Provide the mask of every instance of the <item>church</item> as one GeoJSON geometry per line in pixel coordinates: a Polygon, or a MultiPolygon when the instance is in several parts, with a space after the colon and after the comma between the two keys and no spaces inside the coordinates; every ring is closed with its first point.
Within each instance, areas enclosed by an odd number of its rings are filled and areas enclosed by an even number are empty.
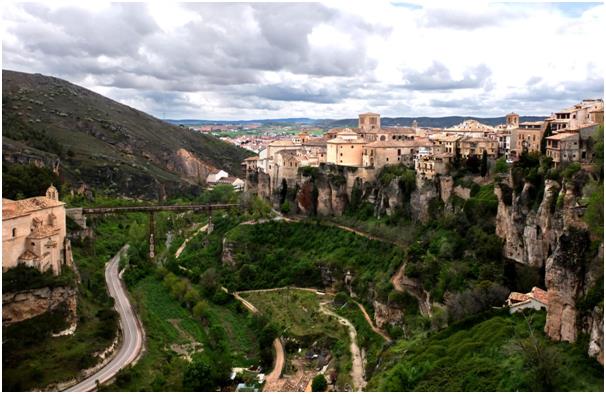
{"type": "Polygon", "coordinates": [[[60,201],[57,189],[51,185],[47,190],[45,196],[35,197],[19,200],[2,199],[2,229],[3,247],[2,266],[3,272],[20,264],[30,266],[44,272],[50,270],[56,275],[60,275],[63,264],[71,265],[72,259],[70,242],[66,237],[66,224],[65,203],[60,201]]]}

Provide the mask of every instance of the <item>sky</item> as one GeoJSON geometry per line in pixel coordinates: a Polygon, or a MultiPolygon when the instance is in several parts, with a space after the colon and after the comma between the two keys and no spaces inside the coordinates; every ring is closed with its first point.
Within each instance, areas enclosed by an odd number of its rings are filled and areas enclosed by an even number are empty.
{"type": "Polygon", "coordinates": [[[337,1],[318,3],[102,3],[98,2],[2,3],[2,67],[6,69],[57,76],[163,119],[252,119],[299,117],[322,118],[355,118],[358,113],[370,111],[386,116],[500,116],[512,111],[525,115],[545,115],[588,98],[603,98],[605,63],[603,53],[606,6],[601,3],[550,3],[462,2],[434,3],[337,1]]]}

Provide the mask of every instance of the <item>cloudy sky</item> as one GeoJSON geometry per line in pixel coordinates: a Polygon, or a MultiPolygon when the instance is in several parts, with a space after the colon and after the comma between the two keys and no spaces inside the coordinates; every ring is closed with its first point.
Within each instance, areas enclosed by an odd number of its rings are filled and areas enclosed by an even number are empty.
{"type": "Polygon", "coordinates": [[[380,112],[384,116],[435,116],[456,115],[499,116],[511,111],[529,115],[544,115],[588,97],[603,97],[605,5],[598,3],[457,3],[450,6],[392,2],[350,2],[246,4],[154,3],[145,4],[69,3],[40,4],[26,3],[5,3],[2,7],[2,68],[60,77],[162,118],[233,119],[278,118],[286,117],[351,118],[364,111],[380,112]]]}

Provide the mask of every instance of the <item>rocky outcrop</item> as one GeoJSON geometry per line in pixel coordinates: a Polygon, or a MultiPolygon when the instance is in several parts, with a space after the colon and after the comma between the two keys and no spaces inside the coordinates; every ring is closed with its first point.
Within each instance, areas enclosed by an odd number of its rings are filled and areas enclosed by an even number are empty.
{"type": "Polygon", "coordinates": [[[222,252],[221,259],[223,264],[232,267],[236,264],[233,254],[233,250],[234,246],[232,242],[228,241],[228,239],[227,238],[223,238],[222,245],[222,252]]]}
{"type": "Polygon", "coordinates": [[[546,334],[553,339],[571,342],[576,341],[578,334],[576,300],[581,292],[584,284],[582,279],[585,265],[585,253],[589,243],[589,238],[586,231],[572,230],[561,235],[558,240],[556,250],[547,260],[545,271],[545,279],[548,295],[548,311],[545,329],[546,334]]]}
{"type": "Polygon", "coordinates": [[[590,336],[588,352],[589,356],[597,359],[600,364],[604,365],[604,311],[603,306],[596,306],[588,320],[588,331],[590,336]]]}
{"type": "Polygon", "coordinates": [[[430,204],[433,199],[440,198],[439,191],[433,181],[418,180],[416,190],[411,195],[410,207],[411,211],[411,215],[413,219],[422,222],[426,222],[431,218],[430,208],[430,204]]]}
{"type": "Polygon", "coordinates": [[[66,304],[68,310],[73,320],[77,313],[77,292],[75,288],[69,287],[60,287],[52,288],[46,287],[43,288],[13,292],[3,293],[2,298],[2,315],[3,325],[8,325],[20,322],[59,308],[62,304],[66,304]]]}
{"type": "Polygon", "coordinates": [[[404,202],[403,199],[403,194],[399,184],[399,178],[394,178],[385,186],[379,185],[374,201],[375,205],[375,215],[380,216],[385,214],[389,216],[394,214],[398,208],[402,207],[404,202]]]}
{"type": "Polygon", "coordinates": [[[400,307],[392,307],[388,304],[384,304],[376,300],[373,301],[374,313],[374,320],[379,328],[383,328],[389,325],[400,325],[403,323],[404,313],[403,309],[400,307]]]}
{"type": "Polygon", "coordinates": [[[603,359],[603,331],[594,326],[594,321],[603,320],[603,310],[579,310],[578,303],[603,276],[603,256],[599,253],[595,256],[590,255],[590,236],[583,218],[584,210],[582,190],[588,175],[581,170],[570,179],[560,183],[550,179],[545,180],[542,195],[535,184],[528,182],[518,183],[517,191],[511,176],[496,184],[495,191],[498,201],[498,207],[496,221],[496,234],[504,240],[503,253],[504,257],[525,265],[544,270],[548,299],[548,306],[545,333],[554,340],[572,342],[576,341],[580,333],[588,333],[592,338],[588,354],[603,359]]]}
{"type": "Polygon", "coordinates": [[[189,151],[183,148],[179,148],[176,152],[173,160],[169,161],[167,167],[171,170],[175,171],[199,184],[204,184],[208,175],[212,172],[216,172],[217,169],[201,160],[189,151]]]}

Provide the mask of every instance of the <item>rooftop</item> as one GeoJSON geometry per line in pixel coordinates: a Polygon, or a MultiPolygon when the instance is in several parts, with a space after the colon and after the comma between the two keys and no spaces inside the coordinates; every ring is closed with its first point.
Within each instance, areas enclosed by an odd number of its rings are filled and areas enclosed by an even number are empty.
{"type": "Polygon", "coordinates": [[[560,140],[573,139],[578,138],[578,134],[576,133],[560,133],[547,137],[548,140],[560,140]]]}
{"type": "Polygon", "coordinates": [[[63,202],[51,199],[44,196],[37,197],[34,197],[22,200],[18,200],[14,201],[9,199],[2,199],[2,206],[3,220],[5,220],[25,215],[38,210],[43,209],[56,207],[66,205],[63,202]]]}

